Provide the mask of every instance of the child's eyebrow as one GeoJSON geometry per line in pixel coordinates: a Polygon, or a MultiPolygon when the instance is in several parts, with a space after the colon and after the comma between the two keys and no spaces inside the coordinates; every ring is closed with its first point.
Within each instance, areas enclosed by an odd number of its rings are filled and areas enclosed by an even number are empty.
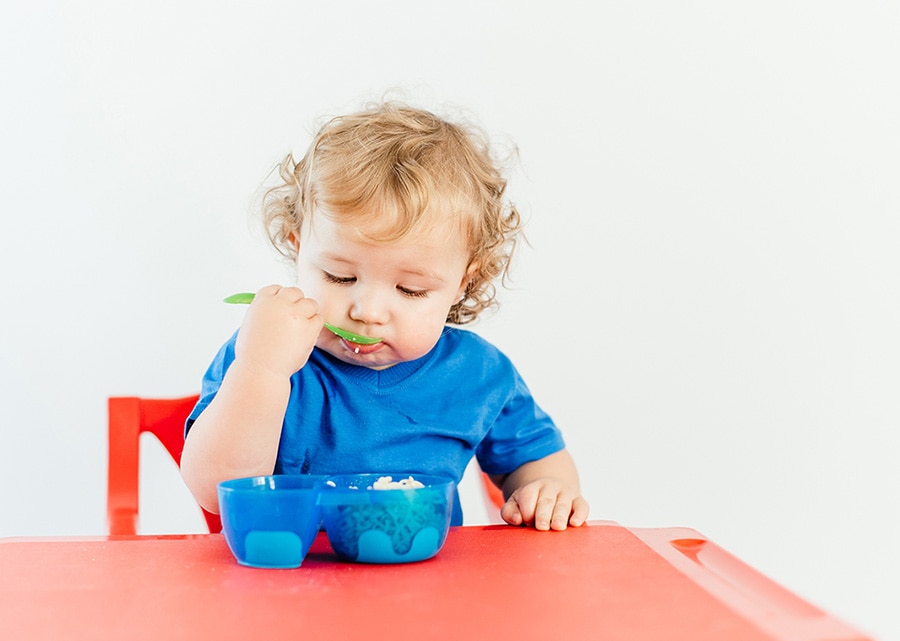
{"type": "Polygon", "coordinates": [[[342,256],[337,254],[323,253],[320,258],[331,263],[338,263],[351,266],[355,264],[354,262],[342,256]]]}
{"type": "Polygon", "coordinates": [[[425,269],[413,268],[406,268],[401,270],[403,274],[413,276],[421,277],[432,281],[443,282],[444,278],[438,274],[425,269]]]}

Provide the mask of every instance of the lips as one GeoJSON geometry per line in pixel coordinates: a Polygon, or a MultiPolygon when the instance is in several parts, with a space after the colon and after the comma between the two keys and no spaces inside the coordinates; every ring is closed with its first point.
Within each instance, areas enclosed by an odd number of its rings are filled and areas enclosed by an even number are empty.
{"type": "Polygon", "coordinates": [[[365,345],[353,342],[346,339],[341,339],[341,342],[347,349],[355,354],[364,355],[370,354],[378,351],[383,348],[384,343],[380,343],[365,345]]]}

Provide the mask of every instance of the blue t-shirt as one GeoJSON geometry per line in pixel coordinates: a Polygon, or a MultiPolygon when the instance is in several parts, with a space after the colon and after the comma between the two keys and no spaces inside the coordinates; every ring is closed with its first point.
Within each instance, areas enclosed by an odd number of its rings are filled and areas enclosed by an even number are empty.
{"type": "MultiPolygon", "coordinates": [[[[396,473],[442,475],[459,482],[474,453],[483,471],[492,474],[508,474],[523,464],[564,449],[562,436],[550,417],[538,407],[512,362],[494,346],[472,332],[446,326],[436,346],[424,357],[379,371],[346,363],[315,347],[306,365],[291,377],[291,393],[283,425],[274,474],[396,473]]],[[[186,431],[214,397],[233,358],[236,333],[220,350],[204,376],[200,399],[187,421],[186,431]]],[[[463,523],[457,495],[452,523],[456,525],[463,523]]]]}

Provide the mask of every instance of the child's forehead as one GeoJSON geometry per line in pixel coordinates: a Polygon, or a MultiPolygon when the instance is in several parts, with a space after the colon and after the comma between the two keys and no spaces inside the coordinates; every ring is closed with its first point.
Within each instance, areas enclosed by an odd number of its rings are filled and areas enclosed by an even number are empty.
{"type": "Polygon", "coordinates": [[[465,265],[471,258],[466,237],[453,228],[439,227],[415,231],[394,239],[372,237],[372,230],[364,226],[357,226],[350,222],[339,222],[321,214],[318,219],[305,222],[301,238],[305,235],[306,248],[319,258],[334,263],[347,263],[352,265],[374,259],[383,269],[393,269],[409,274],[416,274],[436,280],[443,280],[447,260],[454,266],[460,261],[465,265]]]}
{"type": "Polygon", "coordinates": [[[457,214],[427,210],[413,220],[400,215],[390,207],[369,207],[335,213],[320,206],[307,218],[311,229],[327,221],[325,226],[330,228],[331,232],[343,238],[375,244],[386,244],[402,246],[441,243],[452,244],[465,241],[468,236],[466,224],[462,216],[457,214]]]}

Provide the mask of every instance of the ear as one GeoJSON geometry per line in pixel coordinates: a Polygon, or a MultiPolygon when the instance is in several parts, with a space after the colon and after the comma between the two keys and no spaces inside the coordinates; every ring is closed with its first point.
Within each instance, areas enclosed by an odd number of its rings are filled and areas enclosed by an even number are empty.
{"type": "Polygon", "coordinates": [[[291,232],[288,238],[290,243],[295,251],[295,254],[299,255],[300,247],[300,236],[298,232],[291,232]]]}
{"type": "Polygon", "coordinates": [[[465,298],[465,294],[469,284],[473,276],[479,268],[479,264],[473,261],[469,266],[461,282],[460,287],[457,293],[457,299],[461,301],[465,298]]]}

